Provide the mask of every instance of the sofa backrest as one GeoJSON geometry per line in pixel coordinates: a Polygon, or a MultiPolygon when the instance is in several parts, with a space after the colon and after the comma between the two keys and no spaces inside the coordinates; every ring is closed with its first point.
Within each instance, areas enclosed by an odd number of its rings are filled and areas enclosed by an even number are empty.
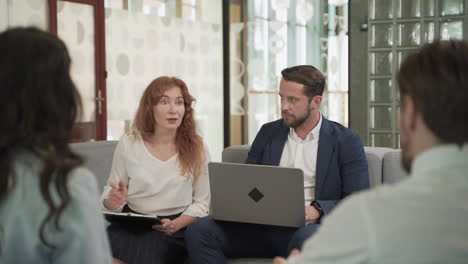
{"type": "MultiPolygon", "coordinates": [[[[394,183],[408,176],[403,170],[401,166],[401,155],[399,150],[387,148],[373,147],[365,147],[366,157],[368,162],[370,182],[371,187],[385,183],[394,183]]],[[[102,190],[109,176],[112,164],[113,154],[118,141],[91,141],[93,142],[75,143],[71,144],[72,149],[83,157],[85,162],[84,166],[95,174],[100,190],[102,190]]],[[[238,145],[225,148],[222,153],[222,162],[244,163],[250,149],[250,145],[238,145]]]]}
{"type": "Polygon", "coordinates": [[[369,182],[371,187],[373,187],[379,185],[383,183],[383,178],[382,171],[383,166],[382,164],[385,153],[386,153],[392,150],[390,148],[378,147],[364,147],[366,157],[368,164],[369,182]]]}
{"type": "MultiPolygon", "coordinates": [[[[407,176],[402,169],[400,163],[400,151],[395,149],[380,147],[364,147],[369,169],[369,176],[370,186],[373,187],[385,183],[393,183],[399,181],[407,176]],[[385,160],[387,164],[385,165],[385,160]]],[[[240,163],[244,163],[250,149],[250,145],[239,145],[227,147],[223,150],[222,157],[222,162],[240,163]]]]}
{"type": "Polygon", "coordinates": [[[76,143],[70,144],[72,150],[83,157],[84,161],[84,166],[88,168],[96,177],[98,184],[99,190],[102,191],[105,184],[110,174],[111,166],[112,166],[113,154],[116,147],[118,141],[92,141],[90,142],[76,143]]]}

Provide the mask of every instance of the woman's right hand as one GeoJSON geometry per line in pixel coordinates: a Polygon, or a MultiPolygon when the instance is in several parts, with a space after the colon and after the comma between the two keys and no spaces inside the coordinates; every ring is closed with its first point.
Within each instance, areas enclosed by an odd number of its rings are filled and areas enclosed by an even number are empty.
{"type": "Polygon", "coordinates": [[[107,199],[104,200],[104,206],[108,209],[112,211],[113,211],[119,208],[125,204],[126,204],[127,200],[127,189],[123,181],[121,179],[118,184],[112,183],[110,185],[112,189],[111,190],[109,194],[107,199]]]}

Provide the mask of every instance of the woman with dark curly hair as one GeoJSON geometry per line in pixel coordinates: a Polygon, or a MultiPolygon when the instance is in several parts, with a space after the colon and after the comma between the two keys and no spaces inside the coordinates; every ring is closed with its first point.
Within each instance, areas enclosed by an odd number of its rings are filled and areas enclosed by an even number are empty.
{"type": "Polygon", "coordinates": [[[0,34],[0,131],[0,263],[111,263],[111,256],[100,206],[96,180],[90,172],[82,167],[82,159],[70,150],[68,143],[71,129],[81,108],[80,96],[70,76],[70,57],[64,43],[53,34],[33,28],[14,28],[0,34]]]}

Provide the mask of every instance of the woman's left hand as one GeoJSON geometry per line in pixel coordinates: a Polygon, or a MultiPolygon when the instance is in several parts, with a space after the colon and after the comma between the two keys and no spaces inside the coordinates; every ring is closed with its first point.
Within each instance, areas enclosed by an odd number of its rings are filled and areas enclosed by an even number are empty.
{"type": "Polygon", "coordinates": [[[161,220],[161,224],[159,225],[153,225],[152,228],[156,230],[160,231],[166,234],[167,235],[171,235],[178,231],[179,230],[178,226],[176,222],[166,218],[162,219],[161,220]]]}

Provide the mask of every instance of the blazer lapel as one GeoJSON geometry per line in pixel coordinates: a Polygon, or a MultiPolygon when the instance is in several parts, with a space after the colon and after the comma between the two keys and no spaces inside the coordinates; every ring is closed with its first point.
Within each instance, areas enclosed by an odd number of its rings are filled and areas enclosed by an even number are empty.
{"type": "Polygon", "coordinates": [[[332,155],[335,150],[334,149],[336,138],[334,135],[334,132],[331,126],[330,121],[326,119],[322,115],[323,121],[322,119],[322,124],[320,130],[318,148],[317,155],[316,174],[316,178],[315,195],[317,200],[320,195],[320,190],[321,190],[326,178],[330,159],[332,155]]]}
{"type": "Polygon", "coordinates": [[[277,132],[273,134],[271,144],[271,154],[270,159],[268,163],[271,165],[278,166],[280,162],[281,156],[287,139],[289,131],[289,128],[282,123],[281,123],[279,128],[277,132]]]}

